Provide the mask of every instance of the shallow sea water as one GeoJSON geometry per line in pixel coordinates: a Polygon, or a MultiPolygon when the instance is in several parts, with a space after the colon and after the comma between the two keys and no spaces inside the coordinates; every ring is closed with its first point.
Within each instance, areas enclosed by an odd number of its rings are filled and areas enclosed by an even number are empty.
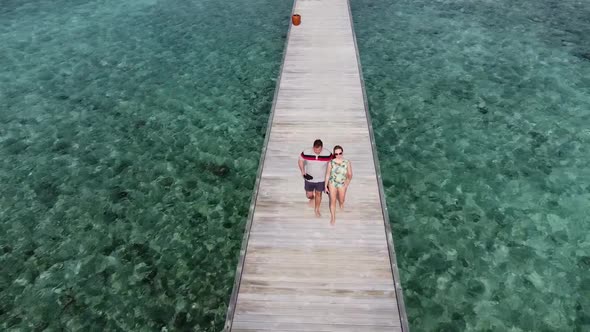
{"type": "MultiPolygon", "coordinates": [[[[5,1],[0,8],[0,271],[0,330],[143,331],[220,331],[223,324],[285,39],[291,2],[260,0],[221,2],[209,0],[5,1]]],[[[590,4],[586,1],[416,1],[352,0],[352,7],[412,331],[590,331],[590,148],[590,4]]]]}
{"type": "Polygon", "coordinates": [[[392,225],[410,324],[413,331],[590,331],[590,134],[590,1],[415,1],[353,0],[352,8],[392,225]]]}
{"type": "Polygon", "coordinates": [[[169,330],[220,331],[224,321],[268,117],[288,26],[287,22],[292,3],[257,0],[223,2],[208,0],[186,1],[131,0],[123,1],[11,1],[1,2],[0,15],[0,331],[160,331],[164,326],[169,330]]]}

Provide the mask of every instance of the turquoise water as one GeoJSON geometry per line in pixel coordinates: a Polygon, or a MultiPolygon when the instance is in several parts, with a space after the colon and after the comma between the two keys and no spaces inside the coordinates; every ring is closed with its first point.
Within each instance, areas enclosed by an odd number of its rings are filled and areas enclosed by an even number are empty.
{"type": "Polygon", "coordinates": [[[285,39],[291,3],[262,0],[212,1],[102,0],[6,1],[0,7],[0,188],[0,331],[159,331],[164,327],[171,331],[220,331],[224,321],[262,144],[285,39]]]}
{"type": "Polygon", "coordinates": [[[352,6],[391,220],[393,227],[410,323],[413,331],[590,331],[590,102],[590,1],[415,1],[353,0],[352,6]]]}
{"type": "MultiPolygon", "coordinates": [[[[0,6],[0,243],[0,331],[162,331],[219,331],[223,325],[265,128],[279,68],[291,2],[187,0],[5,1],[0,6]]],[[[590,128],[590,4],[586,1],[416,1],[352,0],[352,7],[399,259],[412,331],[590,331],[590,128]]]]}

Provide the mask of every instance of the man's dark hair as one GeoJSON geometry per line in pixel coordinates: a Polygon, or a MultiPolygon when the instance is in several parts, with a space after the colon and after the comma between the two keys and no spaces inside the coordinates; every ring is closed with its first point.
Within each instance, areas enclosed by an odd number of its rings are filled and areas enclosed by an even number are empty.
{"type": "Polygon", "coordinates": [[[323,143],[320,139],[316,139],[313,144],[314,149],[315,148],[319,148],[323,147],[323,143]]]}

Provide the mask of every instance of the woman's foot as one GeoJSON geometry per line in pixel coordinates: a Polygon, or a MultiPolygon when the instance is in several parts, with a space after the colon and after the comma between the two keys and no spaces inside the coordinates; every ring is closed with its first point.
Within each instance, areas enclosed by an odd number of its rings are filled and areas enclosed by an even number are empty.
{"type": "Polygon", "coordinates": [[[321,217],[321,214],[319,209],[315,209],[315,213],[316,217],[321,217]]]}
{"type": "Polygon", "coordinates": [[[335,217],[331,217],[330,222],[331,225],[334,225],[335,223],[335,217]]]}

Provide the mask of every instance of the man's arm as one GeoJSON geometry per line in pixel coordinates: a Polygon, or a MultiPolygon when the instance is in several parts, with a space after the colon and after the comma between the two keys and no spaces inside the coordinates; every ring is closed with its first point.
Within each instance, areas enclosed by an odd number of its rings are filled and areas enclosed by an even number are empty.
{"type": "Polygon", "coordinates": [[[302,177],[304,174],[305,176],[305,168],[304,159],[300,156],[298,161],[298,165],[301,172],[302,177]]]}

